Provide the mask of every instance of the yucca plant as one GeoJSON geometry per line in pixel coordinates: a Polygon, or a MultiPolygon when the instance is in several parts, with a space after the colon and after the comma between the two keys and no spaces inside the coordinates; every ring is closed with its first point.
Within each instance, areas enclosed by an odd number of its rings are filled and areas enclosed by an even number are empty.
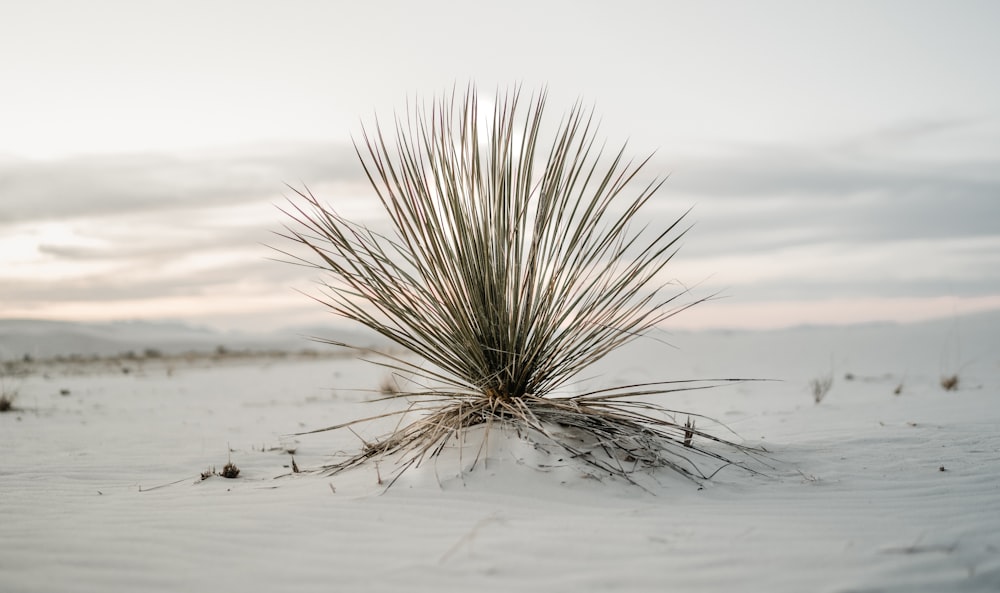
{"type": "MultiPolygon", "coordinates": [[[[471,427],[514,429],[524,437],[552,442],[592,467],[628,479],[636,469],[667,466],[695,479],[710,475],[694,457],[712,461],[713,469],[732,462],[715,448],[746,452],[750,449],[675,421],[678,413],[639,397],[707,387],[719,382],[673,381],[617,386],[571,395],[556,393],[584,369],[697,301],[678,303],[685,291],[666,281],[663,272],[684,234],[683,215],[664,229],[639,216],[664,179],[640,182],[639,174],[650,159],[627,160],[624,148],[608,156],[597,143],[593,115],[577,103],[549,136],[544,133],[544,91],[523,102],[518,90],[497,94],[492,113],[481,114],[475,88],[424,104],[414,104],[405,117],[397,117],[392,137],[377,122],[354,147],[393,230],[384,234],[344,219],[306,189],[298,190],[286,213],[293,219],[283,236],[307,248],[306,255],[286,254],[325,273],[325,290],[317,299],[338,315],[364,325],[414,355],[386,354],[376,362],[410,378],[409,386],[387,397],[409,399],[410,405],[398,412],[413,420],[325,470],[338,472],[369,460],[396,456],[399,473],[437,454],[471,427]],[[568,428],[583,436],[583,442],[558,436],[568,428]]],[[[313,431],[333,430],[376,419],[383,414],[313,431]]],[[[342,347],[356,347],[333,340],[323,340],[342,347]]]]}

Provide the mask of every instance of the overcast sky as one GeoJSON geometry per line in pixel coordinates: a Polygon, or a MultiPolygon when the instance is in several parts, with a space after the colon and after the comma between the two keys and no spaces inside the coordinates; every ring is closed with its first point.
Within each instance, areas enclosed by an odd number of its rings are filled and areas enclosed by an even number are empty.
{"type": "Polygon", "coordinates": [[[268,260],[283,220],[277,209],[288,184],[309,186],[317,195],[363,222],[379,224],[349,141],[374,114],[387,121],[413,97],[429,97],[472,81],[486,94],[519,83],[528,91],[547,85],[549,115],[556,118],[580,98],[601,116],[600,135],[640,156],[656,150],[650,171],[671,175],[650,210],[666,222],[692,206],[695,225],[671,271],[699,297],[721,290],[726,297],[676,317],[676,327],[771,327],[795,324],[917,319],[1000,307],[1000,40],[1000,4],[993,2],[545,2],[516,0],[502,3],[442,2],[10,2],[0,5],[0,316],[69,319],[180,319],[226,328],[263,329],[327,319],[325,312],[294,289],[310,291],[310,271],[268,260]]]}

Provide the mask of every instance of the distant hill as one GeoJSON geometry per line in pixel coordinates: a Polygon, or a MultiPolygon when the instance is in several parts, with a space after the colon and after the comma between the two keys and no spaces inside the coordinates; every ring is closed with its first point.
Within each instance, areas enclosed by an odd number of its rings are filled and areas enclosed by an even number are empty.
{"type": "MultiPolygon", "coordinates": [[[[385,345],[386,341],[374,333],[334,326],[299,326],[268,333],[223,332],[177,322],[130,321],[126,322],[86,323],[37,320],[0,320],[0,361],[20,359],[26,356],[39,359],[76,355],[116,356],[130,352],[140,355],[150,349],[166,355],[190,352],[211,352],[217,349],[292,352],[306,349],[327,350],[335,347],[315,342],[313,338],[333,339],[361,346],[385,345]]],[[[775,330],[718,330],[669,332],[663,335],[688,335],[715,344],[718,338],[728,336],[732,339],[767,334],[774,340],[793,338],[809,343],[839,340],[840,336],[849,335],[860,344],[859,351],[882,348],[898,348],[901,343],[921,343],[938,348],[950,342],[961,349],[963,356],[993,355],[1000,347],[1000,310],[906,324],[874,323],[850,325],[804,326],[775,330]]]]}
{"type": "Polygon", "coordinates": [[[332,348],[315,342],[310,338],[317,337],[334,339],[364,346],[376,344],[379,337],[360,332],[318,327],[297,327],[264,334],[225,332],[174,322],[127,321],[123,322],[89,323],[22,319],[0,320],[0,360],[20,359],[26,356],[38,359],[77,355],[84,356],[113,356],[129,352],[140,354],[148,350],[166,354],[177,354],[187,352],[206,352],[218,349],[263,351],[268,350],[292,351],[332,348]]]}

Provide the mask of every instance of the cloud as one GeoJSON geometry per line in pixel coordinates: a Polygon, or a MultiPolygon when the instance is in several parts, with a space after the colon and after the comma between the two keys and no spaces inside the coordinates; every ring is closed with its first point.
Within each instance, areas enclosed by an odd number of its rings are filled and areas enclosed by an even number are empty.
{"type": "Polygon", "coordinates": [[[1000,233],[995,221],[1000,219],[1000,158],[951,162],[946,160],[903,160],[884,154],[864,154],[842,145],[815,148],[801,147],[763,147],[747,149],[721,157],[671,162],[673,173],[664,189],[660,203],[667,209],[686,199],[696,204],[692,217],[702,221],[697,232],[710,232],[710,241],[698,249],[709,252],[737,248],[770,250],[818,242],[873,243],[917,239],[930,241],[973,236],[991,236],[1000,233]]]}
{"type": "Polygon", "coordinates": [[[933,140],[947,134],[964,132],[981,125],[990,123],[987,117],[978,117],[928,118],[930,117],[903,121],[884,127],[869,134],[851,139],[843,146],[861,150],[873,147],[884,148],[890,146],[897,147],[929,139],[933,140]]]}
{"type": "Polygon", "coordinates": [[[353,200],[363,176],[353,149],[341,146],[302,144],[245,148],[216,154],[185,154],[105,155],[45,162],[8,160],[0,164],[0,303],[6,310],[30,308],[34,303],[105,302],[112,308],[117,301],[200,294],[210,298],[223,298],[234,289],[291,292],[289,287],[302,278],[302,270],[267,259],[284,257],[262,244],[281,245],[274,232],[280,230],[285,218],[278,209],[288,188],[282,184],[305,185],[353,200]]]}
{"type": "Polygon", "coordinates": [[[743,300],[780,300],[792,298],[810,300],[836,298],[885,297],[935,297],[951,295],[976,296],[1000,295],[1000,238],[995,238],[980,250],[967,250],[961,240],[950,240],[939,246],[914,242],[888,243],[845,250],[842,245],[818,245],[805,248],[793,248],[773,253],[753,253],[706,259],[690,258],[676,273],[693,278],[709,269],[715,275],[706,282],[705,289],[722,290],[743,300]]]}
{"type": "MultiPolygon", "coordinates": [[[[706,282],[695,291],[699,296],[721,289],[745,302],[877,297],[894,298],[933,297],[951,294],[979,297],[1000,294],[1000,159],[917,159],[884,152],[882,139],[815,146],[742,148],[718,156],[651,162],[650,171],[673,169],[673,173],[651,205],[650,222],[671,220],[694,204],[694,228],[668,273],[687,283],[706,282]]],[[[293,287],[309,291],[317,271],[271,261],[288,259],[261,244],[287,248],[275,234],[287,220],[273,205],[281,205],[285,181],[307,186],[351,218],[382,226],[369,209],[376,201],[351,148],[323,145],[283,145],[204,155],[103,156],[44,162],[9,161],[0,165],[0,247],[12,236],[19,250],[0,255],[0,300],[9,310],[28,311],[34,304],[105,303],[112,312],[117,303],[190,299],[190,303],[237,299],[265,303],[284,294],[294,302],[293,287]]],[[[932,136],[955,126],[928,123],[885,133],[893,142],[932,136]]]]}
{"type": "Polygon", "coordinates": [[[53,220],[169,210],[184,208],[239,204],[251,199],[279,196],[284,189],[283,183],[316,185],[327,181],[356,182],[364,179],[352,147],[312,144],[259,146],[219,153],[114,155],[91,156],[50,161],[0,160],[0,225],[33,220],[53,220]]]}
{"type": "MultiPolygon", "coordinates": [[[[827,145],[745,147],[714,157],[659,159],[649,169],[673,172],[656,201],[667,218],[695,204],[692,220],[701,220],[697,233],[708,232],[717,249],[731,249],[734,242],[753,249],[771,249],[822,241],[874,242],[918,238],[931,239],[995,234],[1000,212],[1000,158],[950,161],[945,159],[901,159],[885,149],[885,138],[927,139],[976,124],[967,120],[920,120],[827,145]]],[[[345,184],[350,185],[352,197],[374,199],[352,147],[314,144],[289,144],[253,147],[210,154],[110,155],[52,161],[0,161],[0,225],[32,221],[113,218],[133,213],[156,216],[178,228],[197,226],[201,212],[211,208],[235,208],[254,201],[281,202],[285,183],[311,186],[341,209],[345,184]],[[343,184],[336,191],[319,191],[324,184],[343,184]]],[[[47,243],[46,252],[72,258],[99,256],[100,251],[47,243]]],[[[218,240],[239,240],[244,237],[222,232],[218,240]]]]}

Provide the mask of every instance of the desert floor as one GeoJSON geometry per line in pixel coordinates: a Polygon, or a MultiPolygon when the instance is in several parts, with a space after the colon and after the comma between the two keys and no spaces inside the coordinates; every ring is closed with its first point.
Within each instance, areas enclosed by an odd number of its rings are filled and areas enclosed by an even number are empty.
{"type": "Polygon", "coordinates": [[[703,422],[700,427],[767,449],[760,475],[733,466],[698,484],[666,470],[642,476],[645,489],[583,470],[577,462],[533,448],[515,437],[495,438],[485,458],[469,472],[470,452],[451,451],[406,473],[387,491],[394,469],[391,460],[333,476],[309,472],[376,435],[378,428],[289,436],[391,408],[392,402],[371,402],[385,371],[350,356],[307,355],[106,357],[90,361],[7,361],[3,389],[16,395],[14,410],[0,414],[0,590],[5,592],[126,591],[768,591],[1000,591],[1000,343],[995,316],[919,324],[749,332],[683,333],[638,341],[598,364],[575,388],[662,379],[745,377],[775,379],[665,396],[664,404],[717,419],[740,436],[703,422]],[[238,478],[200,477],[232,461],[240,470],[238,478]],[[810,383],[832,377],[832,387],[820,403],[815,403],[810,383]],[[958,390],[942,389],[942,376],[958,375],[958,390]]]}

